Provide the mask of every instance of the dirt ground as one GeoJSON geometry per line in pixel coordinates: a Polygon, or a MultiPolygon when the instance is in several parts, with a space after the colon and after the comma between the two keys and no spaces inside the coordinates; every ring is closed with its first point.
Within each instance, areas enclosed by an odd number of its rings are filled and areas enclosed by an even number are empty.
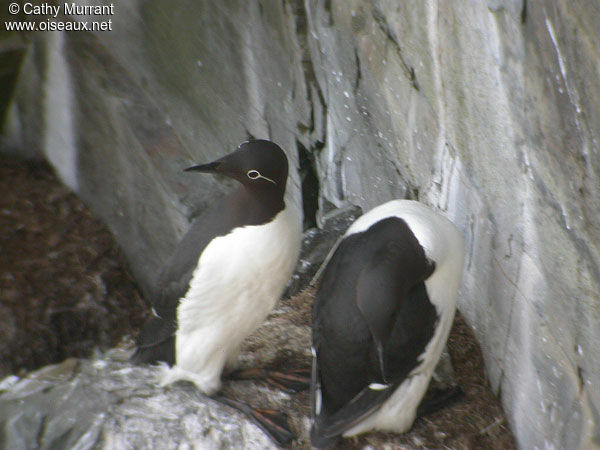
{"type": "Polygon", "coordinates": [[[123,335],[139,328],[144,319],[147,310],[130,275],[124,268],[123,259],[110,233],[102,223],[96,219],[76,196],[59,182],[45,163],[25,163],[0,155],[0,341],[0,376],[25,370],[30,370],[74,356],[79,357],[88,356],[94,348],[104,349],[116,345],[123,335]]]}
{"type": "MultiPolygon", "coordinates": [[[[131,277],[125,268],[124,260],[110,233],[67,188],[60,184],[46,164],[23,162],[2,156],[0,160],[0,341],[0,376],[30,370],[71,357],[88,357],[96,348],[105,349],[115,345],[126,335],[135,334],[147,316],[147,309],[131,277]]],[[[512,449],[516,447],[499,402],[492,393],[485,378],[481,352],[469,328],[459,314],[456,320],[449,341],[449,348],[459,384],[466,394],[453,405],[424,418],[418,419],[410,432],[402,436],[379,433],[345,441],[336,448],[437,449],[512,449]]],[[[307,411],[308,393],[299,393],[294,402],[299,411],[307,411]]],[[[304,319],[310,320],[307,310],[304,319]]]]}

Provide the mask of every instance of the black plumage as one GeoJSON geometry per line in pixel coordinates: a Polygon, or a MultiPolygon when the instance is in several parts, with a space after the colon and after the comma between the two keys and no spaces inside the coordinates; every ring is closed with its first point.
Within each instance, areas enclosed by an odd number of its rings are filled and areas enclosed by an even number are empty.
{"type": "Polygon", "coordinates": [[[315,420],[311,433],[312,444],[318,447],[330,445],[331,441],[382,404],[419,364],[419,359],[433,335],[438,317],[435,306],[430,302],[424,282],[434,272],[435,264],[426,257],[423,249],[405,221],[397,217],[388,217],[374,224],[365,231],[345,236],[325,269],[313,309],[313,341],[317,357],[313,372],[313,390],[320,390],[321,400],[317,399],[318,393],[313,392],[313,414],[315,420]],[[383,386],[373,390],[372,384],[383,386]]]}

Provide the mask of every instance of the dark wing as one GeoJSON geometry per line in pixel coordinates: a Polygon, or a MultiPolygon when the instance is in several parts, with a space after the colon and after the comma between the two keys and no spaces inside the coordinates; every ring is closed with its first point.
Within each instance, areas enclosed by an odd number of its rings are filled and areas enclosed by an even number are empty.
{"type": "Polygon", "coordinates": [[[175,342],[176,320],[165,320],[157,316],[154,316],[146,322],[137,337],[136,342],[137,347],[136,351],[132,357],[132,361],[136,363],[152,363],[162,361],[170,365],[174,365],[175,361],[175,342]]]}
{"type": "Polygon", "coordinates": [[[215,237],[227,234],[234,228],[241,219],[237,216],[231,217],[224,217],[218,213],[223,209],[223,201],[212,206],[201,216],[196,219],[186,234],[176,247],[172,255],[168,258],[158,279],[156,292],[152,302],[155,315],[145,323],[136,340],[137,350],[132,359],[137,362],[148,363],[163,361],[173,365],[175,358],[175,334],[177,327],[177,308],[181,298],[185,296],[200,256],[206,247],[215,237]]]}
{"type": "MultiPolygon", "coordinates": [[[[435,267],[426,257],[423,249],[404,220],[393,217],[378,222],[366,232],[366,248],[369,252],[370,256],[361,270],[356,287],[356,303],[369,328],[375,347],[381,381],[388,384],[388,374],[385,365],[384,348],[396,324],[411,329],[410,324],[420,317],[413,317],[413,313],[419,315],[419,311],[409,310],[410,306],[416,303],[413,299],[406,299],[410,290],[431,275],[435,267]],[[396,323],[399,318],[402,323],[396,323]]],[[[403,338],[411,344],[414,339],[412,333],[405,333],[403,338]]],[[[394,344],[405,344],[401,341],[394,344]]]]}
{"type": "Polygon", "coordinates": [[[396,218],[390,218],[379,222],[364,232],[346,238],[334,256],[324,275],[322,288],[333,289],[327,293],[320,289],[316,299],[313,337],[317,351],[314,371],[315,385],[314,396],[321,395],[321,412],[317,415],[311,436],[314,445],[326,444],[368,415],[388,398],[419,363],[418,359],[432,336],[437,318],[437,311],[429,300],[423,280],[433,272],[434,267],[427,259],[422,248],[404,221],[396,218]]]}
{"type": "Polygon", "coordinates": [[[175,363],[175,334],[177,327],[176,314],[180,299],[186,294],[195,269],[202,252],[210,240],[206,240],[207,234],[202,231],[202,222],[195,222],[179,244],[172,255],[167,261],[159,278],[156,296],[153,300],[153,307],[155,315],[145,323],[136,340],[137,350],[132,359],[139,363],[151,363],[159,361],[163,361],[171,365],[175,363]]]}

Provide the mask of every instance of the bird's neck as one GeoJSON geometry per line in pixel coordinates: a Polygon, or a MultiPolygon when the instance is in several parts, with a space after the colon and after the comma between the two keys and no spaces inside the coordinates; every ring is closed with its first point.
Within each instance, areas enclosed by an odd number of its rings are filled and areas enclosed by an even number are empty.
{"type": "Polygon", "coordinates": [[[257,225],[269,222],[281,211],[285,208],[284,193],[276,190],[257,187],[250,187],[242,185],[234,193],[231,198],[231,207],[246,217],[245,222],[251,225],[257,225]]]}

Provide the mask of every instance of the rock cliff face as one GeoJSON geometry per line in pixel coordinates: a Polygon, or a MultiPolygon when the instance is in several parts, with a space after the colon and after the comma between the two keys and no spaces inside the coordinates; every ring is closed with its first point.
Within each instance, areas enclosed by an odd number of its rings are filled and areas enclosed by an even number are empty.
{"type": "Polygon", "coordinates": [[[355,204],[366,210],[390,198],[413,197],[443,210],[465,233],[468,254],[459,307],[480,339],[492,387],[500,394],[520,447],[589,448],[600,443],[600,217],[600,75],[599,71],[600,11],[596,1],[520,0],[395,2],[390,0],[343,0],[197,2],[190,0],[141,2],[129,0],[116,4],[110,33],[33,34],[5,123],[5,135],[14,147],[29,143],[52,162],[61,176],[109,225],[125,250],[139,283],[150,293],[154,275],[197,211],[227,188],[211,178],[182,175],[180,169],[190,163],[215,159],[250,136],[270,138],[286,149],[295,166],[289,198],[303,207],[307,221],[317,221],[333,205],[355,204]]]}

